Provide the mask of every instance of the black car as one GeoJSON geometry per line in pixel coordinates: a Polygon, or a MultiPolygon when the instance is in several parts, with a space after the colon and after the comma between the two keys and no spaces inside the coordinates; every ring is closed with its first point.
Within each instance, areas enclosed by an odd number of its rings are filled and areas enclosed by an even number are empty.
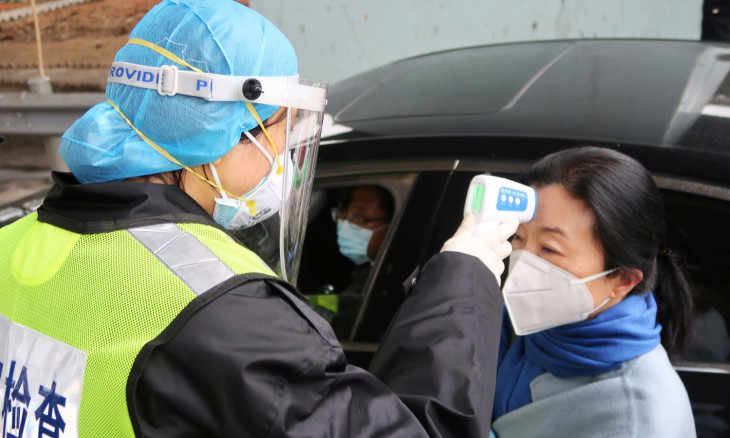
{"type": "Polygon", "coordinates": [[[365,367],[404,296],[402,283],[412,271],[435,253],[460,224],[468,184],[473,176],[485,172],[513,178],[545,154],[568,147],[590,145],[616,149],[640,160],[652,173],[663,192],[669,223],[668,245],[685,258],[696,294],[695,337],[674,363],[689,393],[700,437],[730,436],[730,266],[728,229],[730,215],[730,48],[700,42],[629,40],[576,40],[484,46],[441,52],[403,60],[331,85],[299,284],[304,293],[319,295],[340,292],[324,275],[311,275],[340,264],[331,209],[344,201],[347,188],[375,184],[391,193],[396,209],[387,236],[359,293],[341,296],[338,319],[348,319],[339,333],[351,362],[365,367]]]}
{"type": "MultiPolygon", "coordinates": [[[[668,246],[684,257],[696,294],[695,337],[674,363],[690,395],[699,437],[730,437],[730,257],[726,256],[730,241],[727,230],[730,220],[730,102],[730,49],[719,45],[688,41],[606,40],[579,40],[493,45],[441,52],[403,60],[331,85],[298,287],[313,298],[313,305],[333,323],[351,363],[366,367],[404,296],[403,281],[439,249],[460,223],[468,185],[474,175],[486,172],[514,179],[536,160],[553,151],[575,146],[592,145],[616,149],[638,159],[652,172],[663,193],[669,224],[668,246]],[[353,266],[338,253],[332,209],[343,204],[350,189],[365,185],[379,185],[392,197],[394,212],[382,247],[356,289],[346,287],[347,273],[353,266]]],[[[275,264],[276,227],[265,223],[238,235],[275,264]]],[[[0,227],[40,206],[44,192],[0,207],[0,227]]]]}

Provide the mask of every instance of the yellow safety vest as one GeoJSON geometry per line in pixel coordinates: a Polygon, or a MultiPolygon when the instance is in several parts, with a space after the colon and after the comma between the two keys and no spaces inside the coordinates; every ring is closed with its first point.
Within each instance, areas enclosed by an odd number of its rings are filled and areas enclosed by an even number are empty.
{"type": "Polygon", "coordinates": [[[144,345],[159,335],[193,299],[231,277],[248,273],[274,274],[254,253],[238,244],[223,231],[208,225],[163,223],[98,234],[79,234],[39,221],[34,213],[0,230],[0,393],[5,393],[4,431],[15,435],[36,436],[41,428],[50,435],[61,430],[65,436],[98,437],[134,436],[127,408],[125,389],[132,364],[144,345]]]}

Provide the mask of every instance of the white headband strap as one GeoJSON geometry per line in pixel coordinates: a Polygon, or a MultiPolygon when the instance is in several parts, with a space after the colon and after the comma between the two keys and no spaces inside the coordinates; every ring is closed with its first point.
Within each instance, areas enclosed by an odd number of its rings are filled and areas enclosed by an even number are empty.
{"type": "Polygon", "coordinates": [[[153,67],[124,62],[113,62],[106,82],[123,84],[136,87],[157,90],[159,94],[169,96],[177,94],[202,98],[209,101],[240,101],[279,106],[288,106],[300,109],[323,112],[326,101],[326,89],[300,84],[298,75],[292,76],[260,76],[254,77],[221,75],[217,74],[182,70],[173,65],[164,65],[160,67],[153,67]],[[248,99],[244,94],[244,89],[252,89],[248,99]]]}

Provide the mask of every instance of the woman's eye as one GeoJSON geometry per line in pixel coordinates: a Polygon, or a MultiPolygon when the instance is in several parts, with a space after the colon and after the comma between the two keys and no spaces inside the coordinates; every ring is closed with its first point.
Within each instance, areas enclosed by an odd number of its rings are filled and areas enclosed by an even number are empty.
{"type": "Polygon", "coordinates": [[[551,254],[557,254],[557,251],[556,251],[549,247],[545,246],[544,245],[541,249],[544,253],[551,254]]]}
{"type": "Polygon", "coordinates": [[[510,239],[510,243],[513,249],[524,249],[525,245],[525,242],[524,242],[522,237],[516,234],[510,239]]]}

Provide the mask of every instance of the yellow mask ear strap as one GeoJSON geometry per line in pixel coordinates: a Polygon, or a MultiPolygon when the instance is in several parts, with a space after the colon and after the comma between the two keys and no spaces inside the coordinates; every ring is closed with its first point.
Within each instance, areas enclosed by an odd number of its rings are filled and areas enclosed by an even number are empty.
{"type": "Polygon", "coordinates": [[[130,38],[127,44],[139,45],[150,49],[171,60],[172,61],[189,68],[194,71],[204,73],[200,68],[194,67],[171,52],[153,43],[137,38],[130,38]]]}
{"type": "Polygon", "coordinates": [[[281,175],[283,171],[283,167],[281,164],[279,154],[275,144],[271,138],[262,121],[256,110],[250,102],[246,102],[247,108],[254,118],[259,126],[262,130],[269,143],[274,151],[275,158],[277,165],[277,175],[281,175]]]}

